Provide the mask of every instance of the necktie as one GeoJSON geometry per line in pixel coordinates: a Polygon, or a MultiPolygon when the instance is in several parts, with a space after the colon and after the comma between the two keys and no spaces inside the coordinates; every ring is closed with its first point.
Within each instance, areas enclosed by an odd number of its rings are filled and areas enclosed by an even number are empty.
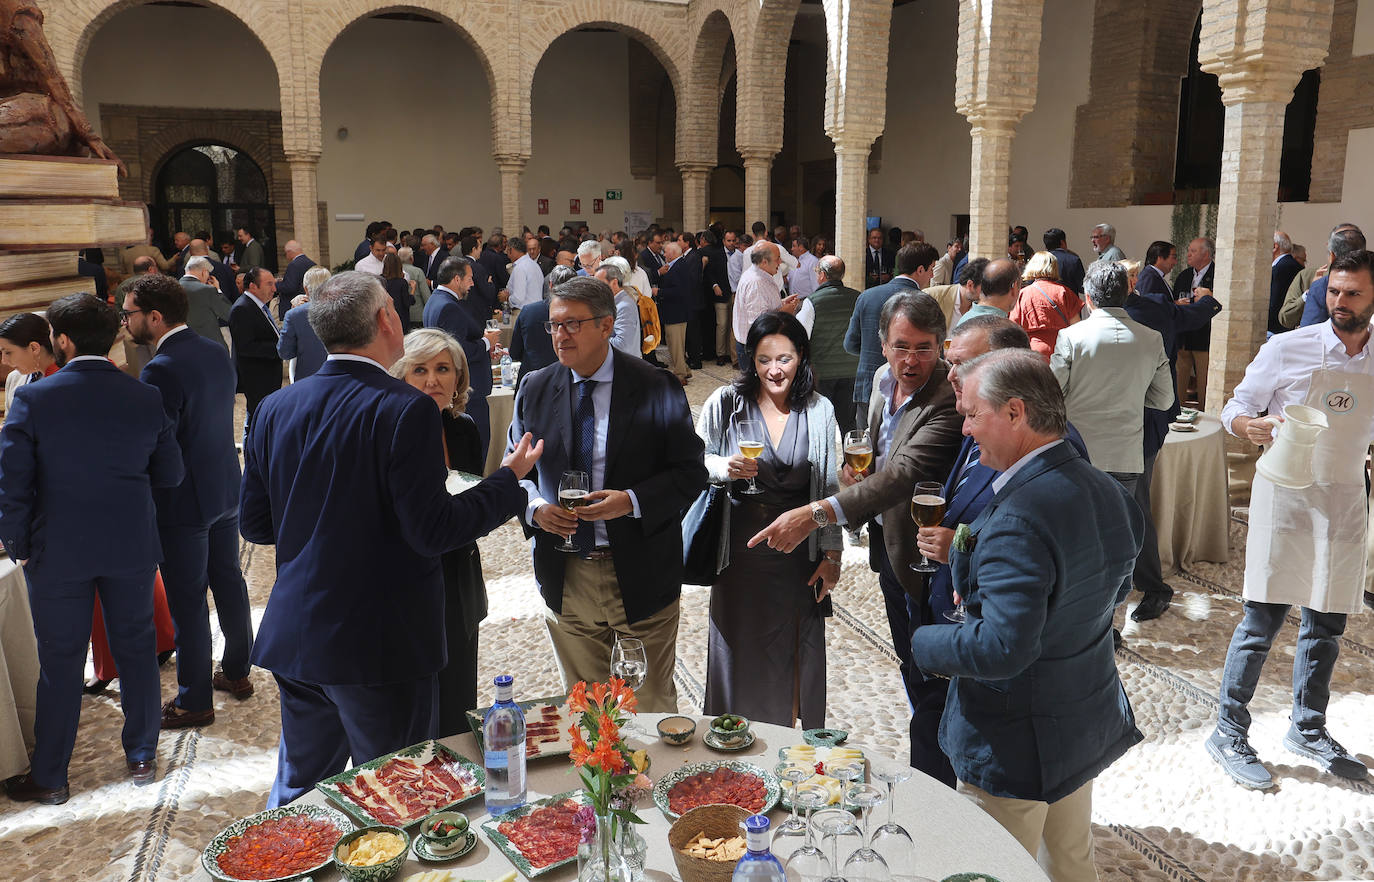
{"type": "MultiPolygon", "coordinates": [[[[592,469],[596,426],[593,396],[597,384],[596,380],[584,380],[577,384],[579,395],[575,411],[574,428],[576,440],[575,457],[574,461],[577,469],[586,473],[590,482],[592,478],[592,469]]],[[[595,538],[593,521],[580,521],[574,539],[574,543],[584,555],[594,549],[595,538]]]]}
{"type": "Polygon", "coordinates": [[[960,471],[954,490],[954,494],[956,497],[968,479],[971,471],[974,466],[978,465],[980,457],[980,450],[977,442],[974,442],[971,447],[968,458],[960,471]]]}
{"type": "Polygon", "coordinates": [[[264,304],[262,308],[263,313],[275,332],[280,333],[275,321],[272,316],[268,305],[264,304]]]}

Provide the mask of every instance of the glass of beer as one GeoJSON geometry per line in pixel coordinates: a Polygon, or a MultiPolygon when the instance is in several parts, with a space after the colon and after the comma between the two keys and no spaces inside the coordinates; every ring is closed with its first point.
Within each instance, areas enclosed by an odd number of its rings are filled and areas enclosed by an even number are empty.
{"type": "MultiPolygon", "coordinates": [[[[750,459],[756,459],[762,455],[765,445],[764,426],[761,420],[742,420],[738,422],[736,431],[738,444],[741,454],[750,459]]],[[[756,485],[754,477],[748,478],[748,486],[739,492],[746,495],[756,495],[762,492],[756,485]]]]}
{"type": "MultiPolygon", "coordinates": [[[[559,505],[564,509],[571,512],[582,506],[589,504],[587,496],[590,491],[590,485],[588,473],[580,471],[568,471],[563,473],[559,487],[559,505]]],[[[568,534],[561,545],[555,546],[560,552],[574,553],[581,551],[572,541],[572,534],[568,534]]]]}
{"type": "MultiPolygon", "coordinates": [[[[920,482],[915,485],[915,491],[912,499],[911,510],[913,520],[918,527],[931,527],[938,526],[944,518],[946,510],[946,501],[943,495],[943,485],[937,482],[920,482]]],[[[922,554],[921,563],[909,565],[913,571],[929,574],[938,571],[938,565],[931,562],[922,554]]]]}
{"type": "Polygon", "coordinates": [[[873,449],[868,429],[851,430],[845,434],[843,450],[845,463],[852,471],[867,476],[873,463],[873,449]]]}

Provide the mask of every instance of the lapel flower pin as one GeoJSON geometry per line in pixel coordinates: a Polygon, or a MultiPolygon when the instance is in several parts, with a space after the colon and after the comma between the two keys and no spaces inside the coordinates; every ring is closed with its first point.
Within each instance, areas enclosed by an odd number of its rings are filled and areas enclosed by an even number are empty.
{"type": "Polygon", "coordinates": [[[977,538],[976,534],[972,532],[968,524],[960,523],[957,527],[954,534],[953,541],[954,548],[961,553],[972,553],[977,543],[977,538]]]}

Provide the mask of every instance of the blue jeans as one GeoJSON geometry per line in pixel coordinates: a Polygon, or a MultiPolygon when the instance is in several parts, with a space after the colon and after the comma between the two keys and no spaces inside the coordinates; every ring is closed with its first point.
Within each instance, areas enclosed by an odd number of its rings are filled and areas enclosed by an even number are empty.
{"type": "MultiPolygon", "coordinates": [[[[1289,605],[1245,601],[1243,618],[1236,628],[1229,646],[1221,682],[1218,730],[1229,736],[1245,736],[1252,722],[1247,706],[1253,695],[1272,643],[1283,623],[1289,605]]],[[[1346,614],[1319,612],[1302,607],[1292,678],[1293,697],[1292,722],[1302,734],[1311,735],[1323,730],[1330,694],[1330,683],[1339,651],[1338,638],[1345,632],[1346,614]]]]}

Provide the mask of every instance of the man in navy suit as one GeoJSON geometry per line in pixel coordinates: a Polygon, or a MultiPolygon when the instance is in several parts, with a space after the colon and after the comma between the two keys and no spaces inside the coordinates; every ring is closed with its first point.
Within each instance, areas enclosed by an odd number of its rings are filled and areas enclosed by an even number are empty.
{"type": "Polygon", "coordinates": [[[478,321],[464,302],[471,292],[474,280],[471,263],[466,258],[454,257],[444,261],[436,276],[437,285],[424,309],[424,327],[442,329],[459,342],[468,361],[470,381],[470,393],[465,409],[476,425],[483,452],[489,448],[491,429],[487,398],[493,387],[490,352],[499,341],[499,330],[485,330],[485,321],[478,321]]]}
{"type": "Polygon", "coordinates": [[[1268,313],[1267,333],[1271,336],[1288,330],[1279,320],[1279,313],[1284,304],[1287,292],[1293,280],[1303,268],[1303,264],[1293,257],[1293,242],[1285,231],[1274,231],[1271,270],[1271,282],[1268,313]]]}
{"type": "Polygon", "coordinates": [[[100,598],[111,650],[119,669],[125,721],[122,740],[128,770],[138,785],[154,780],[159,726],[159,679],[153,615],[153,579],[163,552],[158,536],[153,489],[178,486],[185,474],[175,432],[157,391],[124,374],[106,358],[120,327],[115,311],[90,294],[72,294],[53,303],[47,313],[59,372],[17,390],[0,439],[0,535],[11,558],[25,566],[40,664],[35,723],[36,744],[29,773],[9,779],[5,786],[12,799],[57,804],[68,800],[68,767],[76,738],[92,607],[100,598]]]}
{"type": "Polygon", "coordinates": [[[1092,779],[1142,739],[1116,669],[1111,631],[1114,606],[1127,593],[1143,530],[1141,512],[1121,485],[1083,460],[1065,440],[1065,405],[1053,372],[1037,354],[1001,350],[960,366],[965,433],[978,442],[981,463],[1002,473],[991,483],[992,499],[956,538],[949,556],[954,588],[965,601],[968,620],[954,627],[918,628],[911,641],[913,658],[923,671],[951,677],[939,743],[953,764],[959,790],[999,821],[1032,855],[1044,853],[1046,874],[1055,879],[1095,879],[1091,822],[1092,779]]]}
{"type": "Polygon", "coordinates": [[[865,282],[868,289],[884,285],[894,280],[894,273],[901,274],[900,270],[895,267],[896,257],[892,249],[884,246],[884,237],[881,229],[875,226],[867,232],[867,246],[865,250],[865,282]]]}
{"type": "Polygon", "coordinates": [[[288,263],[281,280],[276,286],[276,291],[281,297],[283,303],[288,303],[295,297],[305,292],[304,277],[307,270],[317,265],[312,259],[305,255],[298,241],[292,239],[285,244],[284,251],[288,263]]]}
{"type": "Polygon", "coordinates": [[[504,237],[498,234],[493,233],[486,241],[485,245],[478,259],[486,268],[497,291],[505,291],[510,274],[506,271],[507,261],[503,243],[504,237]]]}
{"type": "Polygon", "coordinates": [[[275,293],[275,279],[266,268],[252,267],[245,274],[243,292],[231,307],[229,321],[233,358],[237,373],[238,391],[244,394],[246,401],[246,415],[244,433],[246,437],[259,404],[268,395],[282,387],[282,360],[277,351],[280,333],[268,306],[275,293]]]}
{"type": "Polygon", "coordinates": [[[1060,228],[1051,228],[1044,233],[1043,240],[1046,249],[1055,256],[1058,263],[1060,282],[1081,296],[1083,292],[1083,283],[1085,272],[1081,257],[1067,248],[1066,233],[1060,228]]]}
{"type": "Polygon", "coordinates": [[[333,276],[311,300],[310,323],[331,354],[322,370],[265,400],[247,442],[240,506],[240,531],[249,542],[276,545],[277,577],[253,648],[252,663],[272,671],[279,687],[282,725],[277,775],[268,802],[275,808],[348,767],[436,735],[437,673],[446,663],[441,553],[475,541],[519,510],[525,499],[517,483],[537,461],[543,446],[523,437],[495,474],[459,496],[448,495],[440,413],[430,398],[385,371],[404,352],[404,326],[378,277],[354,271],[333,276]]]}
{"type": "Polygon", "coordinates": [[[605,678],[611,650],[618,636],[642,639],[648,658],[648,676],[638,695],[642,710],[675,712],[677,705],[673,678],[682,576],[681,514],[707,485],[702,442],[693,428],[686,397],[672,375],[611,347],[615,308],[610,287],[596,278],[576,277],[557,287],[550,301],[550,322],[559,363],[527,375],[517,392],[508,450],[525,431],[545,437],[549,448],[525,486],[528,496],[521,520],[532,538],[535,579],[548,609],[546,621],[564,685],[605,678]],[[589,476],[589,503],[572,514],[558,506],[560,479],[571,468],[589,476]],[[563,553],[555,547],[570,535],[579,552],[563,553]]]}
{"type": "MultiPolygon", "coordinates": [[[[1195,380],[1197,401],[1205,403],[1210,347],[1211,323],[1210,318],[1202,327],[1182,334],[1179,339],[1175,366],[1177,394],[1177,403],[1181,407],[1186,400],[1184,393],[1190,380],[1195,380]]],[[[1200,297],[1210,294],[1214,286],[1215,271],[1214,260],[1215,242],[1209,237],[1197,237],[1190,242],[1186,250],[1185,267],[1178,272],[1173,286],[1172,295],[1177,303],[1190,304],[1200,297]]]]}
{"type": "Polygon", "coordinates": [[[143,369],[141,379],[161,392],[164,411],[173,421],[187,477],[177,488],[154,491],[159,533],[164,554],[161,570],[176,633],[178,694],[162,706],[162,729],[207,725],[214,722],[212,685],[241,699],[253,695],[248,661],[252,643],[252,624],[246,585],[240,568],[237,515],[240,474],[233,444],[234,370],[224,349],[192,331],[186,323],[188,300],[182,286],[165,276],[139,278],[126,295],[123,305],[130,334],[136,343],[152,345],[156,354],[143,369]],[[212,649],[206,587],[214,594],[217,616],[226,641],[221,671],[212,672],[212,649]]]}

